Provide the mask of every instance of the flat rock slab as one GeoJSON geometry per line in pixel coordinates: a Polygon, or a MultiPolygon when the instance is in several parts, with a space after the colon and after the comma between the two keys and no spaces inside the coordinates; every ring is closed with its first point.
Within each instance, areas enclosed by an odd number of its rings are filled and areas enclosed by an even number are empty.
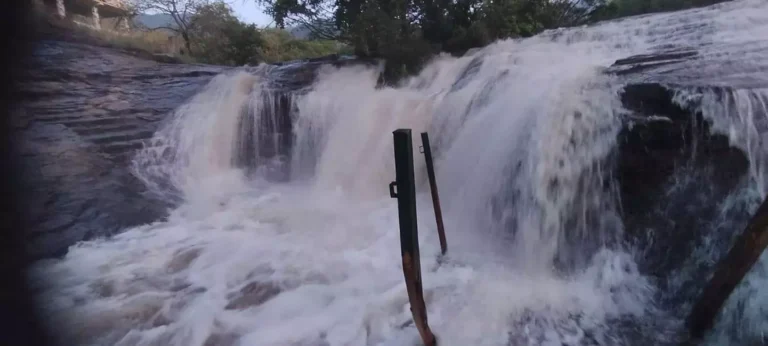
{"type": "Polygon", "coordinates": [[[715,44],[697,47],[661,47],[650,53],[617,60],[614,65],[607,69],[607,72],[622,76],[628,84],[641,83],[654,83],[691,88],[698,87],[723,87],[735,89],[751,89],[768,87],[768,76],[765,72],[768,68],[768,60],[762,58],[768,55],[768,41],[756,39],[752,41],[738,42],[731,44],[715,44]]]}
{"type": "MultiPolygon", "coordinates": [[[[226,67],[197,64],[165,63],[137,57],[131,52],[76,42],[63,37],[39,42],[31,60],[25,66],[23,83],[17,93],[22,102],[13,119],[18,134],[19,156],[22,163],[30,229],[28,251],[32,259],[61,255],[72,245],[78,241],[112,234],[128,227],[157,220],[166,214],[169,204],[146,196],[145,186],[130,174],[128,167],[136,151],[141,148],[173,110],[193,96],[216,75],[233,69],[226,67]]],[[[318,70],[323,66],[342,66],[374,62],[331,56],[266,67],[245,67],[245,71],[266,77],[270,89],[279,96],[275,98],[279,113],[288,120],[290,113],[289,95],[306,92],[313,83],[318,70]]]]}
{"type": "Polygon", "coordinates": [[[168,114],[196,93],[214,76],[226,70],[218,66],[165,64],[138,58],[112,49],[68,42],[40,41],[32,59],[26,63],[24,83],[18,92],[23,105],[15,112],[13,123],[16,128],[16,152],[21,168],[26,218],[30,226],[27,251],[31,260],[65,254],[68,247],[79,241],[112,234],[128,227],[151,222],[165,216],[168,205],[145,196],[144,186],[129,173],[128,165],[133,155],[155,131],[168,114]]]}

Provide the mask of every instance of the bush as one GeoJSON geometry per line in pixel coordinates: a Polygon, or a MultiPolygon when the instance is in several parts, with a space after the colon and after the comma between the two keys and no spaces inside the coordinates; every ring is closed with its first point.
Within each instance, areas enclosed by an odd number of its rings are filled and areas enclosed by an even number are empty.
{"type": "Polygon", "coordinates": [[[189,35],[194,56],[203,62],[211,64],[239,66],[247,64],[256,65],[262,60],[260,51],[262,44],[261,34],[254,24],[248,25],[237,19],[232,10],[226,3],[217,2],[197,8],[189,23],[189,35]]]}
{"type": "Polygon", "coordinates": [[[263,61],[267,63],[272,63],[300,59],[314,58],[334,54],[352,54],[351,48],[337,41],[329,40],[306,40],[294,38],[288,31],[281,29],[272,29],[263,29],[261,33],[263,41],[263,45],[261,49],[263,61]]]}
{"type": "Polygon", "coordinates": [[[291,60],[311,58],[342,53],[346,47],[336,41],[324,40],[304,40],[293,37],[289,32],[279,29],[258,29],[254,24],[246,24],[237,19],[232,10],[227,4],[220,2],[215,2],[207,5],[200,7],[190,21],[190,35],[192,42],[194,56],[207,63],[238,66],[247,64],[255,65],[261,62],[273,63],[291,60]]]}
{"type": "Polygon", "coordinates": [[[179,38],[173,35],[160,31],[143,31],[121,32],[98,30],[91,30],[90,34],[103,40],[109,44],[117,48],[136,50],[141,50],[153,53],[176,55],[181,55],[183,44],[179,38]]]}

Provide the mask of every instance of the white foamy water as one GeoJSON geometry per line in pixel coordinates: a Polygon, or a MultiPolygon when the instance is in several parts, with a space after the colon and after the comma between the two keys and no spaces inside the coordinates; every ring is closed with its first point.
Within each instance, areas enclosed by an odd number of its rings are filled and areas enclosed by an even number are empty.
{"type": "MultiPolygon", "coordinates": [[[[263,76],[240,71],[218,76],[196,97],[179,109],[134,162],[135,173],[161,196],[183,200],[167,221],[130,229],[112,238],[85,242],[72,247],[64,259],[40,262],[35,271],[48,316],[73,344],[112,345],[412,345],[420,343],[410,315],[401,266],[396,201],[388,196],[387,185],[395,179],[391,131],[402,127],[431,133],[449,246],[448,256],[438,261],[439,248],[421,153],[415,152],[423,281],[430,324],[441,345],[602,345],[675,344],[680,328],[679,316],[657,305],[659,291],[652,279],[640,274],[632,248],[622,244],[623,226],[616,207],[615,186],[603,186],[610,172],[606,159],[614,149],[624,110],[617,96],[623,81],[601,72],[615,60],[672,46],[701,47],[700,56],[727,59],[729,44],[756,41],[768,34],[768,2],[748,0],[702,9],[613,21],[592,27],[552,31],[530,39],[501,41],[463,58],[440,57],[398,88],[376,88],[376,69],[364,67],[322,69],[310,93],[292,95],[293,136],[290,159],[273,156],[291,179],[280,183],[267,178],[263,170],[242,169],[241,156],[253,142],[281,151],[280,136],[265,138],[261,126],[268,122],[276,130],[279,116],[263,76]],[[249,129],[243,114],[255,118],[249,129]]],[[[705,117],[723,120],[714,128],[731,133],[733,142],[749,151],[755,184],[764,196],[761,137],[734,126],[754,126],[750,120],[765,114],[765,91],[734,91],[733,98],[757,100],[732,118],[705,111],[705,117]]],[[[736,318],[720,322],[723,331],[743,321],[736,318]]],[[[763,334],[767,328],[758,324],[744,333],[763,334]]]]}

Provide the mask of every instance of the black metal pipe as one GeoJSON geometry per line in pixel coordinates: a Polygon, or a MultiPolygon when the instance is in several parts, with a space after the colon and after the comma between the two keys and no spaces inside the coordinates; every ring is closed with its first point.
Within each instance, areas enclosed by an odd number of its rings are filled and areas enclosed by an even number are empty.
{"type": "Polygon", "coordinates": [[[431,149],[428,133],[424,131],[421,135],[423,149],[425,157],[426,165],[430,187],[432,200],[439,238],[442,254],[447,253],[447,240],[445,234],[441,208],[435,174],[431,149]]]}
{"type": "Polygon", "coordinates": [[[415,181],[414,176],[413,149],[411,133],[411,129],[399,129],[393,132],[396,175],[396,181],[389,185],[390,196],[398,199],[398,208],[403,269],[413,319],[425,346],[437,346],[436,339],[428,325],[426,308],[423,295],[417,225],[415,181]]]}

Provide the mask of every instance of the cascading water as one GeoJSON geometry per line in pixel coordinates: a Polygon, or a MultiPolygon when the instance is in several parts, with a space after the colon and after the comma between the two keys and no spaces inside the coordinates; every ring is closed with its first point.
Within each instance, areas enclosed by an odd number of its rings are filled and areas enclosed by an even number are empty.
{"type": "MultiPolygon", "coordinates": [[[[400,262],[396,203],[387,195],[387,184],[395,178],[391,132],[399,127],[431,132],[450,250],[441,262],[421,155],[416,153],[420,237],[424,286],[430,322],[442,345],[607,345],[676,344],[682,337],[684,309],[707,275],[697,268],[710,264],[727,249],[733,233],[744,224],[729,221],[733,213],[749,214],[765,192],[763,139],[768,92],[760,88],[714,91],[704,88],[680,89],[675,102],[700,112],[750,157],[750,176],[719,205],[722,213],[684,265],[662,280],[642,270],[644,248],[625,240],[617,183],[613,175],[618,137],[628,113],[619,100],[622,80],[603,71],[617,59],[679,45],[700,48],[699,55],[725,62],[728,44],[757,42],[768,33],[768,2],[745,0],[697,10],[631,18],[589,27],[550,31],[530,39],[502,41],[462,58],[438,57],[421,74],[394,88],[376,88],[377,68],[361,66],[322,69],[312,87],[281,101],[269,87],[267,67],[219,75],[198,95],[179,110],[134,161],[134,172],[159,196],[182,201],[167,220],[128,230],[112,238],[74,245],[64,259],[41,262],[36,266],[42,301],[52,321],[72,343],[123,345],[413,345],[418,335],[411,322],[400,262]]],[[[710,340],[713,344],[755,342],[765,331],[766,291],[757,290],[767,278],[765,257],[728,303],[710,340]]],[[[670,192],[682,184],[670,182],[670,192]]]]}

